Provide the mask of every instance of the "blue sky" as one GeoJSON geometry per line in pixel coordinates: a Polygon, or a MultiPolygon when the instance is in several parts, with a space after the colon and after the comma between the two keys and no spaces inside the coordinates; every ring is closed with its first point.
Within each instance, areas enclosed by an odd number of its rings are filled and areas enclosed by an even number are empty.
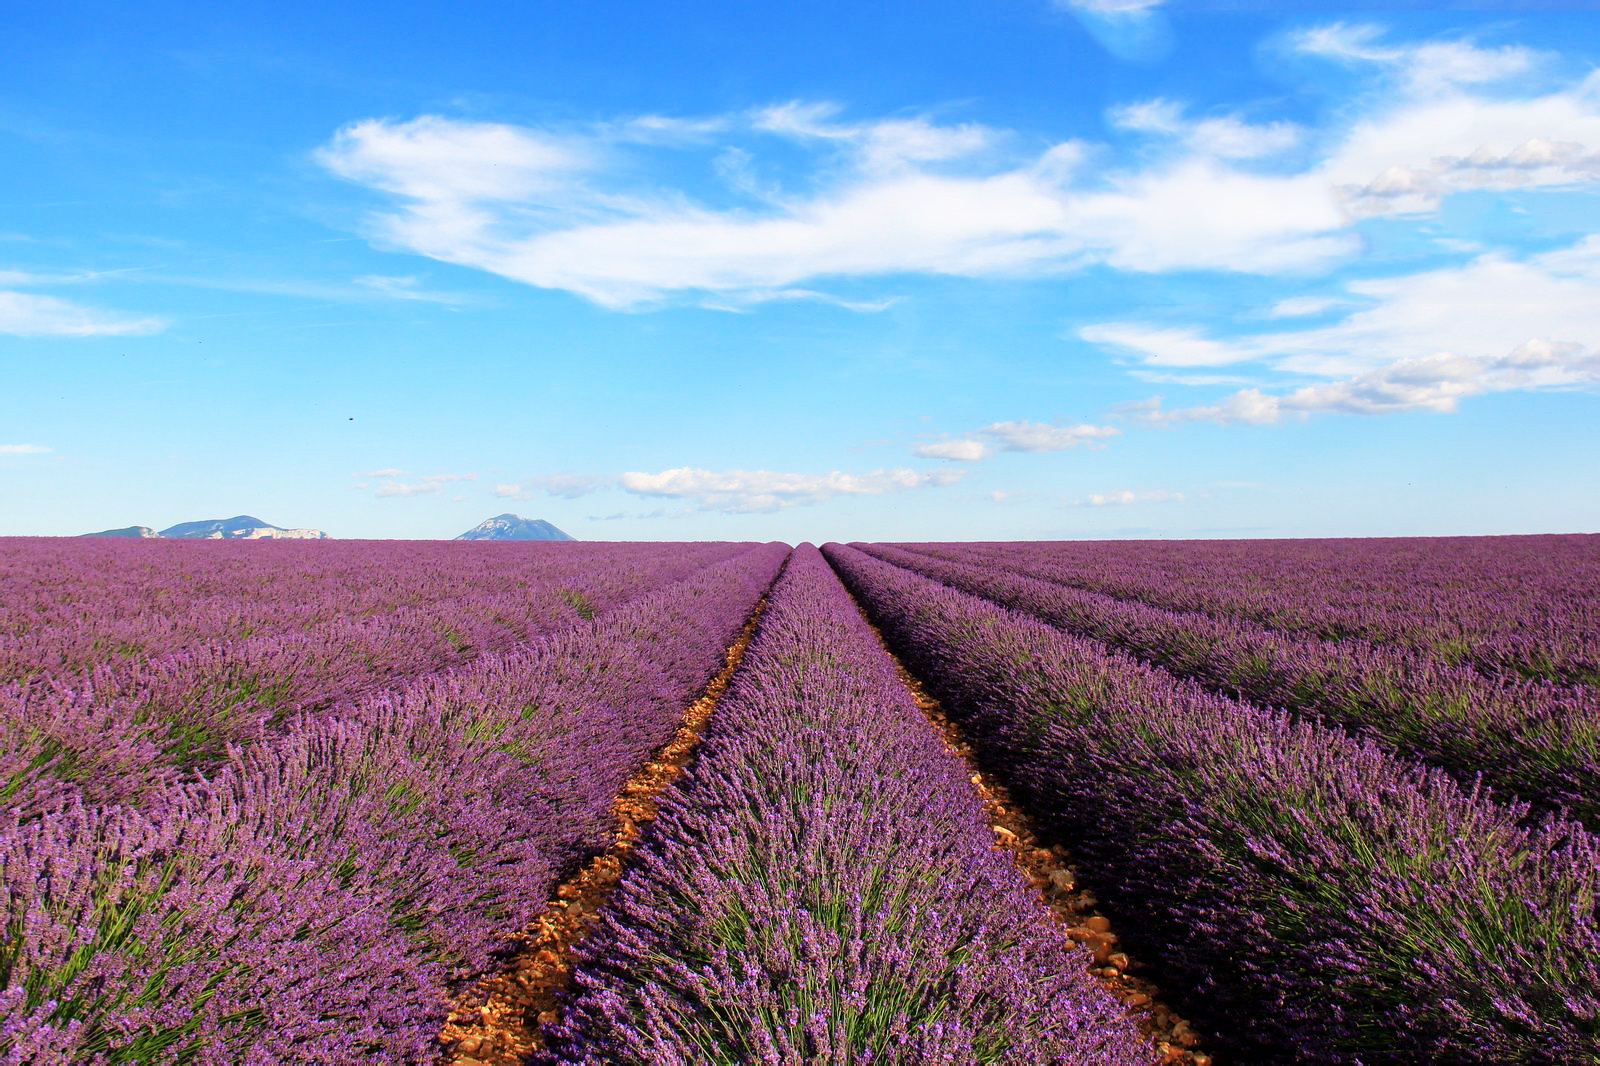
{"type": "Polygon", "coordinates": [[[1576,7],[1509,3],[1446,11],[1116,0],[722,5],[655,3],[248,5],[61,3],[7,8],[0,59],[0,535],[50,535],[247,513],[344,537],[445,537],[503,510],[549,519],[583,539],[928,539],[1452,534],[1600,530],[1600,20],[1576,7]]]}

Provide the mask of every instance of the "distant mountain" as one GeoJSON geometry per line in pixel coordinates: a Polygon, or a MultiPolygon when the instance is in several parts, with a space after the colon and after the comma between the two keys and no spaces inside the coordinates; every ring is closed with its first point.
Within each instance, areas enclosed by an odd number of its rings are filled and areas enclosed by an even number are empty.
{"type": "Polygon", "coordinates": [[[543,519],[530,519],[509,513],[505,513],[486,520],[470,530],[453,539],[458,540],[533,541],[574,541],[573,537],[543,519]]]}
{"type": "Polygon", "coordinates": [[[87,537],[125,538],[140,539],[157,539],[161,536],[152,527],[140,526],[136,525],[81,535],[87,537]]]}
{"type": "Polygon", "coordinates": [[[289,529],[272,525],[252,516],[238,516],[229,519],[207,520],[182,523],[167,528],[158,533],[149,527],[133,526],[84,535],[99,537],[184,539],[328,539],[327,534],[317,529],[289,529]]]}
{"type": "Polygon", "coordinates": [[[160,537],[174,539],[327,539],[327,535],[320,530],[310,529],[288,529],[272,525],[252,516],[242,515],[228,519],[206,520],[181,523],[160,531],[160,537]]]}

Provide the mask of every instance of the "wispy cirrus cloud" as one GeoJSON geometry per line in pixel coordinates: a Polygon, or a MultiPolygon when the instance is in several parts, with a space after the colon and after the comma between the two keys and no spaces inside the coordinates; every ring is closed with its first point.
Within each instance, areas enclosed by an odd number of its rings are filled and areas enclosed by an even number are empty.
{"type": "Polygon", "coordinates": [[[0,333],[26,337],[72,337],[127,336],[157,333],[166,328],[167,320],[152,316],[135,316],[99,309],[48,295],[0,290],[0,333]]]}
{"type": "MultiPolygon", "coordinates": [[[[1063,274],[1099,262],[1129,273],[1200,270],[1271,274],[1317,270],[1360,254],[1355,225],[1363,218],[1427,215],[1460,191],[1592,187],[1600,182],[1600,71],[1562,85],[1539,52],[1453,40],[1388,45],[1376,29],[1334,25],[1307,30],[1293,41],[1299,52],[1364,71],[1371,91],[1356,90],[1341,123],[1311,134],[1293,122],[1235,114],[1194,114],[1185,102],[1159,98],[1125,102],[1109,113],[1113,125],[1166,147],[1120,159],[1109,147],[1074,139],[1030,150],[1015,131],[924,116],[849,119],[833,104],[799,101],[697,119],[614,120],[578,130],[476,122],[429,114],[405,121],[368,119],[343,127],[316,155],[327,170],[389,199],[368,221],[372,241],[626,310],[683,301],[740,310],[777,299],[829,299],[860,311],[882,309],[880,298],[844,300],[827,292],[829,280],[914,274],[971,277],[1037,277],[1063,274]],[[681,154],[697,155],[722,180],[720,189],[690,189],[652,176],[680,170],[681,154]],[[649,165],[662,152],[670,166],[649,165]]],[[[1159,14],[1157,6],[1079,5],[1099,18],[1159,14]]]]}
{"type": "Polygon", "coordinates": [[[468,294],[433,290],[426,288],[421,278],[413,275],[404,276],[367,275],[354,278],[354,284],[361,289],[395,300],[430,303],[456,307],[480,302],[480,298],[468,294]]]}
{"type": "Polygon", "coordinates": [[[53,450],[45,445],[25,444],[0,444],[0,456],[29,456],[47,454],[53,450]]]}
{"type": "MultiPolygon", "coordinates": [[[[697,202],[682,188],[629,186],[628,170],[604,154],[571,151],[570,137],[531,127],[492,126],[429,116],[402,123],[370,120],[344,128],[318,156],[332,172],[394,197],[393,207],[372,217],[369,233],[376,242],[542,287],[568,290],[609,308],[639,308],[684,298],[725,308],[780,298],[818,298],[820,279],[914,273],[977,277],[1055,275],[1097,261],[1140,272],[1192,268],[1268,273],[1331,260],[1354,250],[1338,200],[1324,182],[1308,176],[1266,176],[1239,170],[1213,151],[1130,171],[1086,167],[1090,146],[1070,140],[1033,153],[1016,151],[1012,133],[971,124],[943,125],[926,118],[845,122],[828,106],[792,104],[746,113],[729,124],[752,148],[738,148],[746,159],[772,138],[789,141],[811,162],[764,192],[743,168],[726,207],[697,202]],[[519,161],[508,175],[478,175],[466,149],[482,140],[519,161]]],[[[882,301],[836,301],[857,310],[881,310],[882,301]]]]}
{"type": "Polygon", "coordinates": [[[525,500],[543,494],[569,499],[576,499],[615,486],[617,482],[616,476],[606,475],[558,473],[531,478],[523,482],[497,484],[492,491],[501,498],[525,500]]]}
{"type": "Polygon", "coordinates": [[[1126,60],[1141,61],[1158,59],[1169,51],[1172,45],[1171,30],[1161,10],[1165,0],[1055,0],[1055,6],[1074,15],[1095,40],[1114,55],[1126,60]]]}
{"type": "Polygon", "coordinates": [[[353,476],[370,480],[357,483],[354,487],[358,489],[372,488],[371,481],[378,482],[373,495],[377,498],[404,498],[438,493],[448,484],[476,481],[477,473],[445,474],[435,474],[406,480],[411,477],[403,469],[390,467],[359,473],[353,476]]]}
{"type": "Polygon", "coordinates": [[[974,462],[989,458],[1001,451],[1035,453],[1057,452],[1083,447],[1098,448],[1122,432],[1115,427],[1086,424],[1066,425],[1018,420],[996,422],[964,436],[937,441],[918,446],[913,450],[918,457],[974,462]]]}
{"type": "Polygon", "coordinates": [[[1202,119],[1189,119],[1181,103],[1161,98],[1116,106],[1108,115],[1113,125],[1126,130],[1175,139],[1199,156],[1223,159],[1252,159],[1279,154],[1299,143],[1305,131],[1295,124],[1286,122],[1251,123],[1235,115],[1216,116],[1202,119]]]}
{"type": "Polygon", "coordinates": [[[1166,490],[1145,490],[1124,489],[1107,492],[1090,494],[1076,502],[1076,506],[1097,507],[1124,506],[1182,501],[1186,496],[1181,492],[1166,490]]]}

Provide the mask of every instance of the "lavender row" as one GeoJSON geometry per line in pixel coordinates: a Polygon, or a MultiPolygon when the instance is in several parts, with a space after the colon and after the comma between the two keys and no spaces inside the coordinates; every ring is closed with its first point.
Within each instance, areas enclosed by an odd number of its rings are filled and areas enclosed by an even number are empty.
{"type": "Polygon", "coordinates": [[[826,554],[910,664],[969,729],[981,750],[1035,814],[1073,845],[1085,882],[1093,884],[1130,943],[1167,973],[1162,986],[1210,1031],[1211,1040],[1244,1059],[1312,1062],[1415,1061],[1504,1063],[1593,1061],[1600,1056],[1600,842],[1573,823],[1550,819],[1529,828],[1520,810],[1460,787],[1444,773],[1399,763],[1374,744],[1287,715],[1222,698],[1116,652],[843,546],[829,545],[826,554]]]}
{"type": "MultiPolygon", "coordinates": [[[[591,574],[566,573],[559,586],[516,588],[522,577],[509,565],[492,569],[503,592],[482,591],[476,598],[399,611],[367,619],[334,618],[309,631],[294,630],[233,641],[211,641],[146,662],[103,666],[71,678],[37,678],[0,687],[0,797],[24,805],[59,780],[83,791],[87,802],[132,802],[181,773],[217,763],[229,744],[249,743],[300,713],[328,709],[428,673],[461,667],[480,654],[504,650],[604,613],[695,571],[733,546],[722,545],[711,551],[633,553],[611,565],[590,553],[591,574]]],[[[427,586],[421,572],[413,574],[419,595],[427,586]]]]}
{"type": "Polygon", "coordinates": [[[604,840],[616,792],[649,754],[671,737],[684,709],[721,665],[723,652],[777,572],[788,549],[773,544],[711,568],[594,623],[364,701],[338,716],[300,716],[270,742],[232,751],[228,764],[209,778],[166,790],[143,810],[70,804],[49,816],[0,828],[0,1061],[53,1063],[91,1060],[164,1062],[421,1061],[430,1057],[454,979],[482,970],[502,936],[531,920],[561,874],[604,840]]]}
{"type": "Polygon", "coordinates": [[[314,632],[339,623],[351,628],[409,611],[417,638],[430,645],[445,644],[450,626],[426,624],[432,613],[464,614],[466,606],[492,599],[482,613],[503,612],[510,619],[531,613],[519,600],[537,598],[541,607],[604,609],[619,589],[625,593],[656,565],[698,567],[728,558],[750,545],[512,544],[394,542],[220,542],[100,541],[0,538],[0,682],[42,675],[61,678],[109,664],[136,665],[205,643],[231,643],[264,636],[314,632]],[[571,604],[553,595],[567,591],[571,604]]]}
{"type": "Polygon", "coordinates": [[[1488,678],[1467,666],[1447,666],[1428,656],[1360,641],[1327,642],[1275,632],[1243,620],[1175,612],[1024,576],[1000,567],[961,563],[959,549],[946,549],[940,558],[872,544],[863,548],[873,555],[959,589],[1028,613],[1064,630],[1104,642],[1224,694],[1301,711],[1374,738],[1398,754],[1436,764],[1468,784],[1477,778],[1550,811],[1564,810],[1593,828],[1600,827],[1600,692],[1583,686],[1562,686],[1519,679],[1488,678]]]}
{"type": "Polygon", "coordinates": [[[1154,1060],[1117,1003],[1089,977],[1087,952],[1071,948],[1005,852],[998,851],[960,759],[944,749],[851,600],[814,547],[797,548],[689,773],[669,791],[631,869],[581,953],[576,996],[560,1029],[558,1060],[576,1063],[646,1062],[668,1066],[708,1063],[1148,1063],[1154,1060]]]}
{"type": "MultiPolygon", "coordinates": [[[[1360,639],[1402,646],[1448,663],[1469,665],[1487,673],[1600,686],[1600,535],[1342,540],[990,544],[961,546],[965,558],[1017,569],[1035,576],[1163,608],[1245,618],[1271,628],[1328,640],[1360,639]]],[[[943,555],[948,545],[903,545],[943,555]]]]}

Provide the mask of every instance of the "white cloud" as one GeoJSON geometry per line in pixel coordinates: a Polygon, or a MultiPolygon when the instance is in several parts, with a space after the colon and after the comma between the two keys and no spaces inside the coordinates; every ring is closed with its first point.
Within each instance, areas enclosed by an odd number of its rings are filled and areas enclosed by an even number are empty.
{"type": "Polygon", "coordinates": [[[1124,489],[1112,492],[1091,494],[1079,502],[1079,506],[1103,507],[1108,506],[1123,506],[1139,504],[1180,501],[1184,499],[1183,493],[1165,490],[1140,490],[1124,489]]]}
{"type": "Polygon", "coordinates": [[[33,444],[5,444],[0,446],[0,456],[21,456],[47,454],[53,450],[49,447],[33,444]]]}
{"type": "Polygon", "coordinates": [[[77,337],[138,335],[158,332],[166,327],[166,321],[155,317],[131,317],[95,309],[50,296],[10,291],[0,291],[0,333],[21,336],[66,336],[77,337]]]}
{"type": "MultiPolygon", "coordinates": [[[[1197,158],[1157,171],[1110,174],[1092,185],[1082,183],[1084,147],[1070,142],[1006,162],[993,157],[999,135],[984,128],[899,119],[849,125],[834,120],[834,110],[793,104],[759,113],[744,131],[787,137],[805,147],[819,144],[825,157],[803,178],[821,187],[807,195],[774,195],[755,208],[713,210],[670,188],[617,193],[595,191],[626,176],[577,173],[562,156],[547,162],[541,133],[496,127],[484,134],[475,124],[430,117],[399,125],[370,120],[342,131],[320,157],[337,174],[393,194],[400,202],[374,219],[372,236],[384,244],[542,287],[569,290],[609,308],[649,306],[679,293],[735,306],[777,298],[815,298],[814,279],[917,273],[975,277],[1055,274],[1099,259],[1136,271],[1194,268],[1277,271],[1347,253],[1349,240],[1333,234],[1346,223],[1327,188],[1235,172],[1216,160],[1197,158]],[[481,140],[525,145],[534,162],[508,176],[479,176],[468,149],[481,140]]],[[[844,304],[858,310],[881,310],[881,300],[844,304]]]]}
{"type": "MultiPolygon", "coordinates": [[[[330,171],[392,198],[369,222],[369,235],[380,244],[546,288],[565,290],[611,308],[642,308],[675,301],[738,311],[774,300],[831,299],[857,311],[884,307],[872,294],[846,302],[826,294],[831,280],[913,274],[970,277],[1054,277],[1096,262],[1129,272],[1204,270],[1267,274],[1310,272],[1358,255],[1362,246],[1352,227],[1364,217],[1424,215],[1460,191],[1588,187],[1600,184],[1600,73],[1552,89],[1555,67],[1527,49],[1490,49],[1455,40],[1388,45],[1371,27],[1324,26],[1298,38],[1301,50],[1356,65],[1384,90],[1348,100],[1338,124],[1313,134],[1293,124],[1236,114],[1191,116],[1181,101],[1133,100],[1110,114],[1122,127],[1170,139],[1170,150],[1118,164],[1105,147],[1070,141],[1031,150],[1011,131],[910,115],[848,121],[838,105],[801,101],[698,119],[651,116],[562,132],[425,115],[406,122],[370,119],[341,129],[317,156],[330,171]],[[702,197],[662,176],[684,169],[647,153],[696,153],[698,172],[719,175],[722,187],[702,197]]],[[[1152,5],[1100,3],[1074,9],[1084,19],[1159,18],[1152,5]]],[[[410,285],[384,283],[390,295],[407,295],[410,285]]]]}
{"type": "Polygon", "coordinates": [[[324,166],[344,178],[426,203],[459,205],[499,201],[521,201],[553,188],[561,180],[592,165],[592,155],[581,145],[521,127],[490,123],[458,122],[433,116],[423,116],[404,123],[368,120],[346,126],[315,156],[324,166]]]}
{"type": "Polygon", "coordinates": [[[766,291],[755,290],[709,297],[701,301],[701,306],[710,309],[744,313],[762,305],[775,302],[814,301],[829,304],[859,313],[877,313],[887,310],[898,301],[892,298],[873,300],[850,300],[815,290],[791,288],[766,291]]]}
{"type": "Polygon", "coordinates": [[[1175,362],[1192,351],[1222,356],[1232,352],[1235,362],[1258,361],[1282,372],[1322,380],[1280,392],[1246,388],[1215,404],[1168,411],[1154,408],[1141,414],[1154,422],[1205,421],[1266,424],[1314,413],[1378,414],[1409,410],[1450,411],[1465,397],[1491,393],[1600,384],[1600,234],[1519,262],[1500,255],[1484,255],[1462,266],[1394,278],[1350,282],[1346,289],[1365,306],[1328,326],[1213,341],[1194,330],[1117,325],[1092,331],[1089,338],[1112,343],[1154,365],[1201,365],[1175,362]]]}
{"type": "Polygon", "coordinates": [[[1137,132],[1170,135],[1180,134],[1184,127],[1184,106],[1180,103],[1162,98],[1155,98],[1116,106],[1109,111],[1108,116],[1112,124],[1119,128],[1137,132]]]}
{"type": "Polygon", "coordinates": [[[994,440],[1006,451],[1037,453],[1056,452],[1084,446],[1095,447],[1120,434],[1120,430],[1111,427],[1082,424],[1069,426],[1023,421],[995,422],[978,432],[994,440]]]}
{"type": "Polygon", "coordinates": [[[1485,49],[1463,40],[1444,40],[1402,45],[1381,45],[1384,30],[1376,25],[1335,23],[1310,29],[1299,34],[1295,42],[1300,51],[1343,61],[1378,64],[1388,67],[1412,92],[1432,92],[1456,86],[1494,82],[1527,72],[1537,57],[1531,50],[1515,46],[1485,49]]]}
{"type": "Polygon", "coordinates": [[[1158,169],[1110,176],[1111,189],[1085,192],[1064,204],[1068,230],[1086,251],[1117,269],[1142,272],[1202,269],[1265,274],[1306,270],[1351,255],[1359,249],[1357,237],[1344,231],[1349,220],[1325,180],[1310,174],[1284,176],[1251,174],[1204,157],[1187,157],[1158,169]]]}
{"type": "Polygon", "coordinates": [[[1219,385],[1245,385],[1250,383],[1251,378],[1238,374],[1218,374],[1179,372],[1139,369],[1135,368],[1128,371],[1131,376],[1139,380],[1159,384],[1174,384],[1189,387],[1199,387],[1219,385]]]}
{"type": "Polygon", "coordinates": [[[1330,297],[1291,297],[1279,301],[1268,311],[1268,316],[1273,318],[1296,317],[1315,315],[1347,303],[1346,301],[1330,297]]]}
{"type": "Polygon", "coordinates": [[[922,445],[913,450],[918,457],[945,459],[963,461],[977,461],[987,458],[991,453],[989,446],[981,441],[968,438],[941,441],[922,445]]]}
{"type": "Polygon", "coordinates": [[[1161,6],[1166,0],[1057,0],[1057,6],[1103,15],[1140,14],[1161,6]]]}
{"type": "Polygon", "coordinates": [[[1159,98],[1115,107],[1109,117],[1114,126],[1132,131],[1174,138],[1198,156],[1222,159],[1251,159],[1278,154],[1298,144],[1304,132],[1295,124],[1283,122],[1260,124],[1249,123],[1236,116],[1223,116],[1193,121],[1186,120],[1183,105],[1173,101],[1159,98]]]}
{"type": "Polygon", "coordinates": [[[540,493],[570,499],[579,498],[615,485],[618,479],[613,476],[558,473],[533,478],[521,483],[509,483],[499,484],[494,487],[493,494],[500,498],[529,499],[540,493]]]}
{"type": "Polygon", "coordinates": [[[353,476],[360,477],[378,479],[389,479],[402,477],[406,474],[403,470],[393,467],[358,473],[353,476]]]}
{"type": "Polygon", "coordinates": [[[1543,57],[1529,49],[1514,47],[1485,49],[1463,41],[1438,41],[1389,46],[1377,44],[1382,32],[1374,27],[1336,24],[1305,32],[1297,41],[1302,51],[1377,66],[1395,81],[1316,169],[1357,215],[1409,215],[1435,212],[1444,196],[1461,190],[1555,187],[1600,182],[1600,70],[1574,85],[1546,93],[1488,93],[1482,87],[1536,72],[1543,57]]]}
{"type": "Polygon", "coordinates": [[[1218,404],[1153,413],[1151,419],[1164,422],[1210,421],[1220,423],[1274,424],[1288,417],[1327,413],[1374,415],[1413,411],[1450,412],[1465,398],[1481,394],[1578,385],[1600,385],[1600,348],[1534,338],[1499,357],[1463,356],[1445,352],[1399,362],[1347,379],[1305,386],[1283,394],[1267,394],[1254,388],[1235,393],[1218,404]]]}
{"type": "Polygon", "coordinates": [[[622,474],[617,483],[628,492],[644,496],[684,499],[700,509],[736,513],[767,512],[793,506],[817,503],[840,496],[873,496],[953,483],[961,475],[947,471],[921,472],[908,469],[881,470],[859,475],[833,471],[819,475],[756,470],[715,471],[681,466],[655,473],[629,472],[622,474]]]}
{"type": "Polygon", "coordinates": [[[1172,33],[1161,10],[1164,0],[1055,0],[1055,6],[1074,15],[1089,34],[1113,55],[1128,61],[1149,61],[1157,59],[1169,52],[1172,46],[1172,33]]]}
{"type": "Polygon", "coordinates": [[[355,284],[362,288],[393,299],[457,306],[476,302],[476,298],[467,294],[433,291],[424,288],[421,279],[415,276],[365,275],[354,279],[355,284]]]}
{"type": "Polygon", "coordinates": [[[994,423],[960,437],[948,439],[917,446],[913,452],[920,457],[972,462],[990,458],[998,451],[1037,453],[1057,452],[1080,447],[1100,448],[1111,438],[1119,435],[1120,431],[1114,427],[1085,424],[1069,425],[1022,421],[1005,421],[994,423]]]}
{"type": "Polygon", "coordinates": [[[1256,357],[1249,347],[1216,341],[1202,335],[1197,329],[1186,327],[1161,327],[1137,323],[1114,322],[1093,324],[1077,329],[1078,336],[1091,343],[1113,348],[1132,355],[1149,365],[1168,367],[1210,367],[1230,365],[1256,357]]]}
{"type": "Polygon", "coordinates": [[[383,470],[367,475],[357,475],[387,479],[373,494],[378,498],[402,498],[437,493],[447,484],[476,480],[477,473],[430,475],[411,482],[397,480],[404,474],[390,470],[383,470]]]}

